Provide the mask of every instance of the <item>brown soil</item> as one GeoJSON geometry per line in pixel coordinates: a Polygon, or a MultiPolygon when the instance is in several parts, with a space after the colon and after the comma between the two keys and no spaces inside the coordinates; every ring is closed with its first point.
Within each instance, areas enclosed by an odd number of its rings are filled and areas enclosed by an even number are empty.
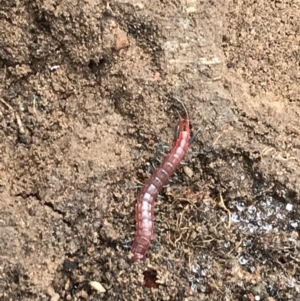
{"type": "Polygon", "coordinates": [[[300,6],[298,1],[195,1],[102,1],[29,1],[1,0],[0,8],[0,300],[219,300],[300,300],[299,236],[300,224],[299,186],[300,170],[300,84],[300,39],[299,24],[300,6]],[[133,210],[138,189],[167,150],[163,146],[172,144],[178,108],[176,96],[187,105],[193,129],[200,127],[201,131],[192,145],[184,163],[157,200],[155,212],[155,235],[146,262],[132,265],[129,261],[134,229],[133,210]],[[144,271],[156,273],[156,288],[145,287],[144,271]]]}

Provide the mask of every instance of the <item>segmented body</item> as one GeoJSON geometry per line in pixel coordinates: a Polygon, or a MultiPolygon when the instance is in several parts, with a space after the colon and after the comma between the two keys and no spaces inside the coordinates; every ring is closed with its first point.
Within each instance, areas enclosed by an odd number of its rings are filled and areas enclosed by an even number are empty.
{"type": "Polygon", "coordinates": [[[178,135],[170,152],[164,159],[160,165],[142,187],[138,195],[135,207],[135,218],[136,228],[135,237],[133,242],[131,251],[133,255],[130,262],[135,262],[141,260],[145,260],[147,252],[150,246],[154,231],[154,204],[157,197],[163,186],[167,184],[169,180],[184,158],[189,146],[190,136],[190,126],[188,118],[184,119],[180,117],[179,122],[179,130],[178,135]]]}

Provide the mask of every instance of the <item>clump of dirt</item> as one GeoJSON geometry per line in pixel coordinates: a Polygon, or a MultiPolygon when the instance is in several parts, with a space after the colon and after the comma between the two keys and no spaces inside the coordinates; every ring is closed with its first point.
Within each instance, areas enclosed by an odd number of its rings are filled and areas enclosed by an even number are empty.
{"type": "Polygon", "coordinates": [[[0,7],[0,226],[0,298],[4,300],[167,300],[295,300],[300,297],[298,258],[299,254],[299,205],[300,147],[297,75],[298,27],[294,21],[300,10],[299,4],[267,1],[229,2],[219,3],[212,1],[162,2],[131,1],[121,2],[27,1],[23,2],[2,0],[0,7]],[[145,263],[130,264],[130,250],[134,232],[133,212],[137,191],[172,144],[178,116],[175,98],[179,98],[187,105],[193,130],[201,129],[183,163],[157,200],[155,210],[155,235],[145,263]]]}

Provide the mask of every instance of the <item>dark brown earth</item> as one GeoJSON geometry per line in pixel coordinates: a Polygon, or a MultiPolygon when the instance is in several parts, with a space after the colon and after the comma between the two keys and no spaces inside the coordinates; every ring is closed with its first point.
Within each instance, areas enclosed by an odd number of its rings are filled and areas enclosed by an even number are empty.
{"type": "Polygon", "coordinates": [[[65,1],[51,0],[29,1],[1,0],[0,5],[0,228],[0,300],[200,300],[300,300],[299,234],[300,226],[299,182],[300,172],[300,84],[300,52],[299,1],[211,1],[207,0],[167,1],[65,1]],[[166,151],[164,146],[172,144],[179,106],[175,100],[177,96],[187,105],[193,129],[200,127],[201,131],[192,145],[184,164],[158,198],[155,213],[155,236],[145,263],[129,264],[130,248],[134,233],[133,210],[138,189],[166,151]],[[152,269],[157,275],[158,288],[146,288],[143,273],[152,269]]]}

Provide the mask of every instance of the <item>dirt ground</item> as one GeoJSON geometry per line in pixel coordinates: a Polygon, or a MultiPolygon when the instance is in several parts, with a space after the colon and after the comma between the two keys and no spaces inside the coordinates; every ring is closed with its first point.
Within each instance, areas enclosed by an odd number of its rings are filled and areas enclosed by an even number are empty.
{"type": "Polygon", "coordinates": [[[186,0],[154,1],[38,0],[32,1],[0,0],[0,300],[223,300],[227,301],[300,300],[299,236],[300,224],[300,158],[300,52],[299,1],[241,1],[186,0]],[[138,189],[171,146],[180,108],[175,98],[179,98],[187,105],[193,130],[200,127],[201,131],[191,146],[185,161],[158,198],[155,209],[155,236],[145,262],[130,265],[130,248],[134,234],[134,205],[138,189]],[[156,279],[145,282],[146,272],[156,279]]]}

